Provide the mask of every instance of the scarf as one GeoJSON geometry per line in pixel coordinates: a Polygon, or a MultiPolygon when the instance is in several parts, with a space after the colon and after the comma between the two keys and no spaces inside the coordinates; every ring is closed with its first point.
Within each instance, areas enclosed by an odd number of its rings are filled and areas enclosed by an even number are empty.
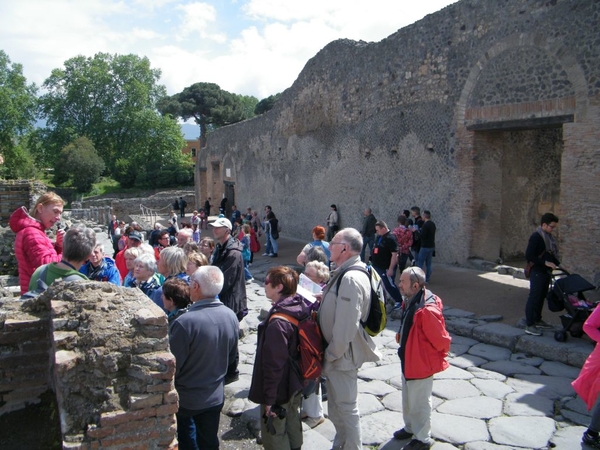
{"type": "Polygon", "coordinates": [[[559,252],[557,243],[555,237],[548,233],[543,230],[541,226],[539,226],[536,231],[538,232],[543,239],[545,244],[546,251],[551,254],[555,256],[557,260],[560,260],[559,252]]]}
{"type": "Polygon", "coordinates": [[[100,264],[96,267],[95,267],[90,263],[89,267],[90,267],[88,275],[87,275],[90,280],[103,281],[98,279],[99,274],[103,271],[106,265],[105,259],[101,259],[101,260],[100,264]]]}

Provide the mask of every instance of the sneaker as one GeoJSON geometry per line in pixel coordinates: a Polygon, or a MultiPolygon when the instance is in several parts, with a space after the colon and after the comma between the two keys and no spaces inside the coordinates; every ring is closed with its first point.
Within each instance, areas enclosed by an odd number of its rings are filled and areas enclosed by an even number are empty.
{"type": "Polygon", "coordinates": [[[319,417],[307,417],[304,421],[311,429],[316,427],[321,424],[325,422],[325,418],[323,416],[319,417]]]}
{"type": "Polygon", "coordinates": [[[271,257],[278,257],[278,254],[277,253],[273,253],[273,254],[268,255],[271,257]]]}
{"type": "Polygon", "coordinates": [[[402,448],[402,450],[428,450],[431,448],[432,444],[427,443],[414,439],[407,444],[407,445],[402,448]]]}
{"type": "Polygon", "coordinates": [[[532,325],[533,326],[526,326],[525,331],[525,333],[530,335],[537,336],[541,336],[542,334],[542,333],[537,327],[532,325]]]}
{"type": "Polygon", "coordinates": [[[405,430],[405,428],[402,428],[402,429],[395,431],[393,435],[394,439],[401,440],[403,440],[411,438],[413,435],[413,434],[405,430]]]}
{"type": "Polygon", "coordinates": [[[254,280],[253,276],[252,278],[246,280],[246,284],[249,284],[254,281],[254,280]]]}
{"type": "Polygon", "coordinates": [[[394,312],[395,310],[399,310],[401,308],[401,304],[400,302],[396,302],[393,308],[394,312]]]}
{"type": "Polygon", "coordinates": [[[536,321],[535,325],[537,328],[542,329],[550,329],[554,328],[553,325],[552,325],[548,323],[543,320],[541,320],[537,322],[536,321]]]}
{"type": "Polygon", "coordinates": [[[600,449],[600,436],[596,435],[595,437],[591,435],[587,430],[583,435],[582,440],[582,444],[586,445],[594,449],[600,449]]]}
{"type": "Polygon", "coordinates": [[[263,256],[270,256],[270,254],[266,252],[261,255],[263,256]]]}

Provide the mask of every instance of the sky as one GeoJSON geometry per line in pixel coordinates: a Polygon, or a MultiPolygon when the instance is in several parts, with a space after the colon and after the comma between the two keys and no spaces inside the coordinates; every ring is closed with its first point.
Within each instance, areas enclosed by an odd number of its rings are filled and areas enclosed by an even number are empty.
{"type": "Polygon", "coordinates": [[[149,59],[152,67],[162,71],[160,83],[166,86],[168,95],[172,95],[197,82],[212,82],[233,93],[256,96],[259,100],[282,91],[291,86],[308,60],[331,41],[342,38],[378,42],[403,27],[450,4],[456,0],[230,0],[185,1],[178,0],[0,0],[0,47],[14,63],[21,63],[28,82],[41,86],[53,69],[63,67],[65,61],[79,55],[90,57],[100,52],[115,54],[135,54],[149,59]]]}

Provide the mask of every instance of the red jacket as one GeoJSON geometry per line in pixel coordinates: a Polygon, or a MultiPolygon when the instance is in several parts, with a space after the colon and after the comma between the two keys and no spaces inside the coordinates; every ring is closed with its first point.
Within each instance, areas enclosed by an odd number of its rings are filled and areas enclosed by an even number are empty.
{"type": "Polygon", "coordinates": [[[577,393],[585,402],[589,411],[593,407],[600,393],[600,323],[600,307],[596,307],[593,312],[583,325],[584,332],[592,339],[596,342],[596,346],[585,362],[577,379],[571,383],[577,393]]]}
{"type": "Polygon", "coordinates": [[[18,264],[20,286],[22,295],[28,291],[29,283],[33,272],[39,267],[45,264],[53,262],[59,262],[62,258],[62,248],[53,243],[46,235],[44,226],[37,220],[29,215],[25,207],[21,207],[13,212],[9,220],[9,224],[12,231],[16,233],[15,246],[15,253],[18,264]]]}
{"type": "Polygon", "coordinates": [[[427,290],[424,299],[415,311],[412,325],[409,330],[405,345],[405,358],[404,375],[406,379],[425,379],[448,368],[449,364],[445,359],[450,349],[451,338],[445,327],[445,322],[442,312],[443,307],[441,299],[427,290]]]}

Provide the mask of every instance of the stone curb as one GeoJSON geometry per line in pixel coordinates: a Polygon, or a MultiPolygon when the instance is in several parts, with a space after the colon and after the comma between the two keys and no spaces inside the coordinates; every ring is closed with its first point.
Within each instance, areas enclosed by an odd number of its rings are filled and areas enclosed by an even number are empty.
{"type": "Polygon", "coordinates": [[[554,338],[554,330],[547,331],[541,336],[532,336],[525,333],[523,329],[500,323],[489,323],[483,320],[454,314],[450,307],[444,314],[448,331],[457,335],[472,338],[483,343],[506,348],[514,353],[519,352],[553,361],[557,361],[569,365],[581,368],[595,346],[589,340],[569,337],[568,342],[557,342],[554,338]]]}

